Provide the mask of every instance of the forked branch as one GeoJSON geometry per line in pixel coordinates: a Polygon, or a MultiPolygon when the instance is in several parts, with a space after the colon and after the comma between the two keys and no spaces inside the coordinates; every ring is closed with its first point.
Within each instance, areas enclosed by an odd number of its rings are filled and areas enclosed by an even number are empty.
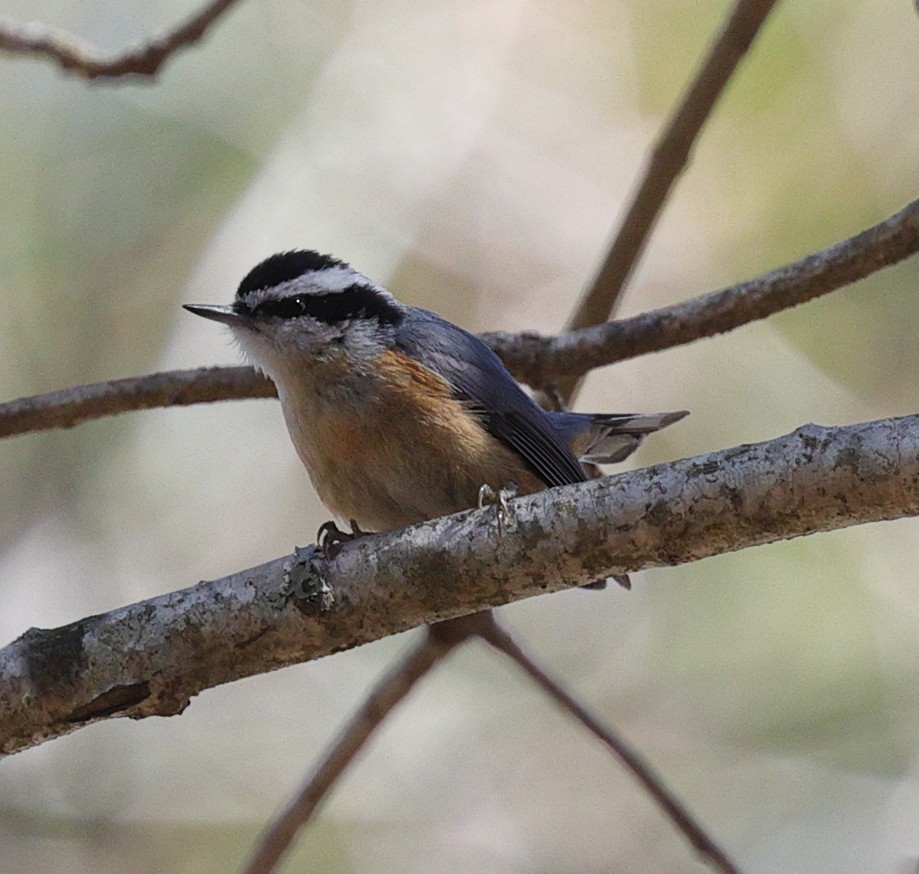
{"type": "Polygon", "coordinates": [[[669,307],[551,337],[528,334],[489,334],[484,337],[518,379],[538,387],[556,385],[563,376],[578,376],[592,369],[719,334],[788,309],[837,290],[914,255],[919,249],[919,200],[915,200],[894,215],[856,235],[753,279],[669,307]]]}
{"type": "Polygon", "coordinates": [[[0,51],[50,58],[64,71],[86,79],[116,79],[127,76],[155,77],[166,62],[181,50],[189,47],[200,41],[221,16],[239,0],[213,0],[198,12],[170,32],[117,54],[108,56],[80,42],[72,35],[52,31],[43,25],[19,25],[4,21],[0,23],[0,51]]]}
{"type": "MultiPolygon", "coordinates": [[[[627,281],[640,257],[673,186],[687,165],[693,145],[740,62],[746,54],[777,0],[737,0],[699,69],[658,136],[639,184],[631,200],[605,259],[591,285],[576,307],[566,326],[569,331],[605,322],[612,316],[627,281]]],[[[560,378],[556,387],[566,401],[570,401],[579,373],[560,378]]]]}
{"type": "Polygon", "coordinates": [[[605,727],[539,666],[532,659],[497,622],[492,611],[484,611],[428,627],[424,640],[417,644],[376,685],[293,798],[268,826],[243,869],[243,874],[268,874],[275,870],[301,830],[308,824],[335,783],[385,720],[421,678],[440,662],[457,646],[474,637],[478,637],[518,664],[533,681],[596,736],[623,764],[651,795],[674,825],[715,869],[723,874],[740,874],[735,865],[642,758],[611,730],[605,727]]]}

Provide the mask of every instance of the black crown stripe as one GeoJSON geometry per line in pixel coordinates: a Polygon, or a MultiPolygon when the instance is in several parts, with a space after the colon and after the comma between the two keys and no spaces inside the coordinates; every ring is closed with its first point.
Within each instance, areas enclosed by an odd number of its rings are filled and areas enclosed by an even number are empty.
{"type": "Polygon", "coordinates": [[[329,255],[307,250],[295,250],[276,254],[264,260],[255,267],[244,277],[236,293],[236,299],[241,300],[250,292],[272,287],[297,278],[305,273],[338,267],[347,266],[344,262],[329,255]]]}

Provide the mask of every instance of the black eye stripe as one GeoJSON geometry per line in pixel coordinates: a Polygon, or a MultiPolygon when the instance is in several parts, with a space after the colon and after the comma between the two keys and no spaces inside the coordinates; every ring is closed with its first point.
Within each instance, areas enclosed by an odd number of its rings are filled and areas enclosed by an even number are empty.
{"type": "Polygon", "coordinates": [[[302,294],[280,299],[263,301],[250,310],[251,315],[272,316],[283,318],[293,318],[303,315],[307,312],[307,295],[302,294]]]}
{"type": "Polygon", "coordinates": [[[249,311],[251,315],[282,318],[295,318],[304,315],[331,325],[359,319],[373,318],[383,325],[396,325],[403,319],[400,308],[371,287],[358,283],[339,291],[324,293],[302,293],[279,299],[268,299],[262,301],[249,311]]]}

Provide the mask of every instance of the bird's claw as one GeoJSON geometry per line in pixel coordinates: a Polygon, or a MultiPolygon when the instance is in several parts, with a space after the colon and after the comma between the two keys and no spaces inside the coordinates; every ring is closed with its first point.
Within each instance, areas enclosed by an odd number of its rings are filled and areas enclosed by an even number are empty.
{"type": "Polygon", "coordinates": [[[504,534],[508,522],[511,518],[512,512],[509,501],[516,496],[519,491],[516,483],[511,482],[500,489],[497,493],[486,483],[481,486],[478,493],[478,508],[481,510],[491,506],[495,507],[498,528],[500,535],[504,534]]]}
{"type": "Polygon", "coordinates": [[[317,545],[327,560],[335,559],[343,544],[369,533],[362,530],[354,519],[350,519],[351,532],[341,531],[333,520],[329,520],[321,525],[317,533],[317,545]]]}
{"type": "Polygon", "coordinates": [[[631,590],[631,581],[629,576],[625,574],[613,575],[607,578],[599,579],[581,586],[582,589],[595,590],[602,590],[606,588],[609,580],[612,580],[626,590],[631,590]]]}

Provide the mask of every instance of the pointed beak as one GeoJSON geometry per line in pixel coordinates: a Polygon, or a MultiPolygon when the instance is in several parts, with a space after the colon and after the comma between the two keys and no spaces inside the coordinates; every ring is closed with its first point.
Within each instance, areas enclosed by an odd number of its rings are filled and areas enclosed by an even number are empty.
{"type": "Polygon", "coordinates": [[[250,324],[250,318],[246,315],[235,310],[232,306],[197,304],[184,304],[183,308],[196,315],[235,327],[250,324]]]}

